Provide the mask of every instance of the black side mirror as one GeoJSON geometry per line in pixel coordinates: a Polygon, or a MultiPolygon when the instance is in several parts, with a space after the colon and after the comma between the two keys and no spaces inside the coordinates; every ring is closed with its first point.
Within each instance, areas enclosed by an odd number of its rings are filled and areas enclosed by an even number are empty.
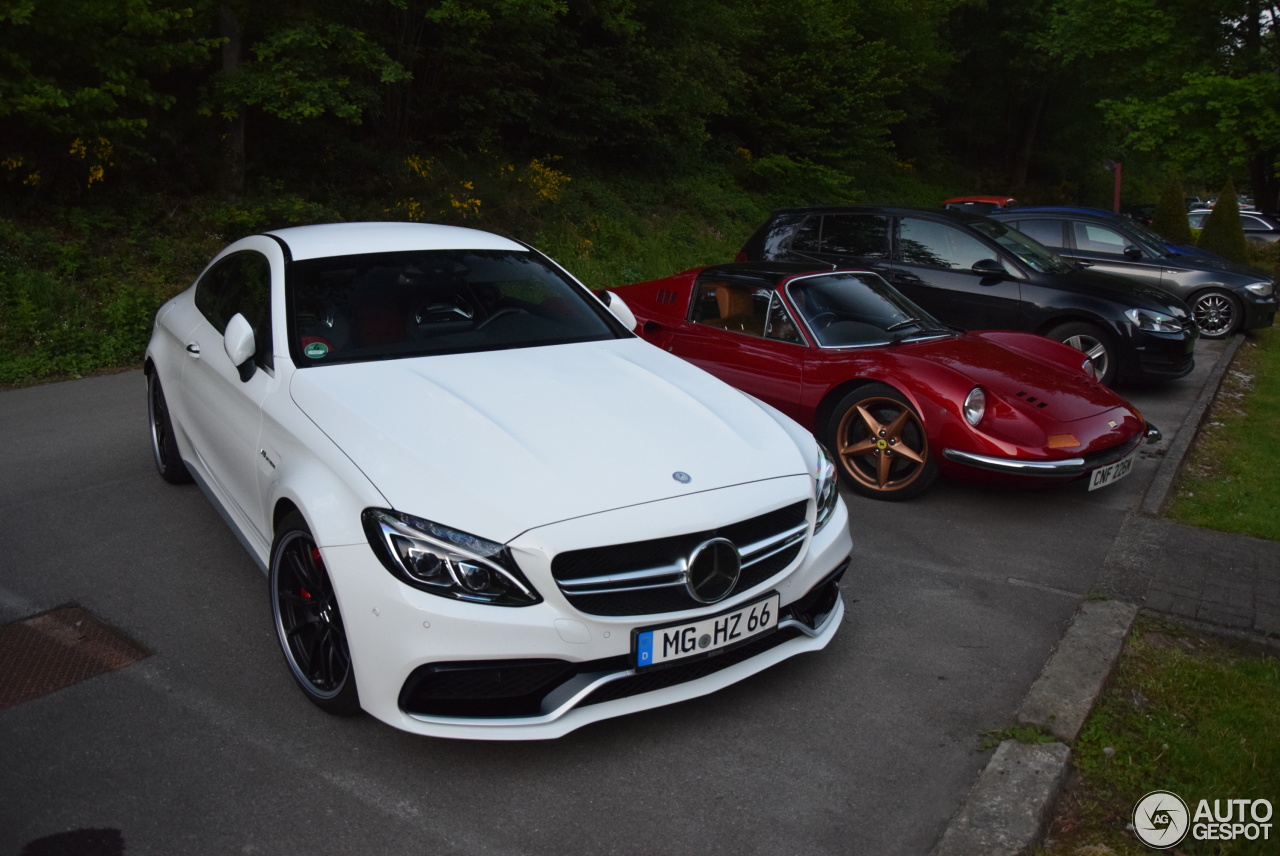
{"type": "Polygon", "coordinates": [[[1007,278],[1007,272],[1000,262],[994,259],[983,259],[978,261],[972,266],[971,270],[975,273],[985,278],[1007,278]]]}
{"type": "Polygon", "coordinates": [[[1136,261],[1141,259],[1143,255],[1141,249],[1134,245],[1127,245],[1123,251],[1123,255],[1128,259],[1136,261]]]}

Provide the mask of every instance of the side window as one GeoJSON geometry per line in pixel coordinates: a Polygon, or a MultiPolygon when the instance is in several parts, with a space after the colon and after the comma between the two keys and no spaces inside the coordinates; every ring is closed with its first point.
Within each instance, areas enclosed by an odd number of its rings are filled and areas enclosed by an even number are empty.
{"type": "Polygon", "coordinates": [[[1242,226],[1245,231],[1267,231],[1267,227],[1262,221],[1254,217],[1242,214],[1241,219],[1242,226]]]}
{"type": "Polygon", "coordinates": [[[888,218],[880,215],[834,214],[824,216],[822,240],[822,252],[868,258],[886,259],[889,255],[888,238],[888,218]]]}
{"type": "Polygon", "coordinates": [[[973,236],[951,225],[930,220],[906,217],[899,222],[898,261],[955,270],[968,270],[979,260],[998,258],[998,254],[973,236]]]}
{"type": "Polygon", "coordinates": [[[802,222],[797,229],[790,245],[790,249],[801,252],[808,252],[815,253],[821,251],[821,230],[823,217],[819,215],[811,215],[802,222]]]}
{"type": "Polygon", "coordinates": [[[709,279],[698,282],[690,320],[706,326],[757,336],[763,336],[768,322],[771,289],[740,282],[709,279]]]}
{"type": "Polygon", "coordinates": [[[1049,248],[1062,248],[1066,246],[1064,239],[1064,221],[1055,219],[1035,219],[1019,221],[1012,225],[1025,235],[1049,248]]]}
{"type": "Polygon", "coordinates": [[[224,334],[228,323],[236,313],[243,314],[254,329],[256,349],[254,360],[259,366],[273,368],[270,314],[271,273],[269,261],[257,252],[241,252],[222,260],[199,280],[196,287],[195,302],[198,309],[220,334],[224,334]]]}
{"type": "Polygon", "coordinates": [[[801,345],[806,344],[790,314],[782,302],[778,292],[774,291],[770,299],[765,334],[765,338],[801,345]]]}
{"type": "Polygon", "coordinates": [[[1089,223],[1072,222],[1077,249],[1083,251],[1115,254],[1122,255],[1125,247],[1131,243],[1116,231],[1107,227],[1089,223]]]}

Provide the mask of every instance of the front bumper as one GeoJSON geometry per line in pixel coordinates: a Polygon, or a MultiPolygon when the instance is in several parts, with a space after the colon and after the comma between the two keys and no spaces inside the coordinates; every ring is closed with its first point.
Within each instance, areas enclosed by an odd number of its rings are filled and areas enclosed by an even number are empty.
{"type": "Polygon", "coordinates": [[[567,547],[592,546],[588,533],[606,543],[628,543],[655,534],[655,519],[665,519],[664,526],[698,530],[709,517],[746,519],[765,502],[795,502],[799,489],[811,490],[809,477],[798,477],[782,491],[782,479],[596,515],[528,532],[510,544],[528,578],[544,597],[542,604],[516,608],[465,603],[414,590],[400,583],[380,565],[369,546],[362,544],[322,548],[340,602],[362,707],[374,717],[405,731],[430,736],[496,740],[556,738],[588,723],[708,694],[799,653],[825,648],[840,624],[844,609],[836,584],[852,549],[847,513],[841,501],[823,530],[807,538],[803,552],[782,571],[715,604],[674,614],[590,615],[573,607],[550,575],[550,559],[567,547]],[[778,629],[705,658],[637,672],[630,664],[633,629],[711,616],[761,598],[773,590],[781,596],[778,629]]]}
{"type": "Polygon", "coordinates": [[[1014,476],[1070,480],[1086,475],[1100,468],[1122,460],[1142,443],[1155,444],[1162,438],[1161,432],[1154,425],[1148,424],[1144,433],[1121,445],[1089,455],[1058,460],[1044,461],[996,457],[947,448],[943,450],[943,457],[950,461],[990,472],[1014,476]]]}
{"type": "Polygon", "coordinates": [[[1118,377],[1128,380],[1170,380],[1184,377],[1194,369],[1194,349],[1199,335],[1198,330],[1190,320],[1183,320],[1184,330],[1174,333],[1166,333],[1138,330],[1130,327],[1128,342],[1120,346],[1125,350],[1120,355],[1118,377]]]}
{"type": "Polygon", "coordinates": [[[1265,328],[1273,326],[1277,310],[1277,299],[1274,295],[1266,298],[1259,297],[1245,289],[1239,289],[1236,294],[1241,298],[1243,309],[1242,330],[1251,330],[1265,328]]]}

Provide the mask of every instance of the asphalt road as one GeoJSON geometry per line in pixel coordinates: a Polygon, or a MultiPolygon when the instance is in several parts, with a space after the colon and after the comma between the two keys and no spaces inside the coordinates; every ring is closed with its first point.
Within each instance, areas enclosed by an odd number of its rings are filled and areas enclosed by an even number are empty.
{"type": "Polygon", "coordinates": [[[0,712],[0,856],[48,835],[82,829],[119,829],[128,854],[505,854],[924,854],[935,844],[989,756],[977,750],[983,731],[1006,725],[1095,578],[1127,510],[1139,502],[1160,454],[1196,395],[1222,345],[1202,341],[1195,374],[1164,386],[1121,389],[1166,435],[1123,481],[1090,494],[1082,486],[1046,491],[997,490],[945,480],[918,501],[892,505],[849,496],[856,561],[843,586],[848,610],[844,626],[826,651],[801,656],[713,696],[590,726],[552,743],[471,743],[412,737],[366,717],[334,720],[310,705],[293,685],[273,637],[265,579],[197,488],[167,486],[153,471],[146,428],[144,378],[136,372],[0,393],[0,625],[64,604],[76,602],[155,652],[141,662],[0,712]]]}

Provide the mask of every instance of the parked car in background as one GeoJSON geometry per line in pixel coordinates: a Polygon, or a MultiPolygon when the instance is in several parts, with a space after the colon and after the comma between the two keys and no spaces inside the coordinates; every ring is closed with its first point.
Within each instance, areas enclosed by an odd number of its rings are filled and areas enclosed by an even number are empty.
{"type": "MultiPolygon", "coordinates": [[[[1280,240],[1280,216],[1254,211],[1241,211],[1240,216],[1246,239],[1259,244],[1274,243],[1280,240]]],[[[1200,208],[1188,212],[1188,219],[1190,226],[1195,229],[1203,229],[1208,216],[1213,213],[1211,209],[1200,208]]]]}
{"type": "Polygon", "coordinates": [[[950,210],[958,210],[976,214],[987,214],[995,211],[1018,207],[1017,200],[1011,197],[990,195],[973,195],[956,197],[944,200],[943,207],[950,210]]]}
{"type": "Polygon", "coordinates": [[[196,480],[268,577],[273,625],[290,674],[307,698],[331,714],[367,713],[416,734],[481,739],[552,738],[592,722],[707,694],[832,640],[844,611],[838,588],[852,545],[834,466],[815,439],[789,418],[633,335],[634,318],[615,295],[603,302],[551,260],[520,242],[476,230],[422,224],[352,223],[288,228],[243,239],[222,250],[191,287],[160,307],[145,359],[151,439],[156,468],[169,483],[196,480]]]}
{"type": "Polygon", "coordinates": [[[817,206],[776,210],[738,253],[738,261],[795,261],[869,270],[880,274],[898,290],[943,323],[967,330],[1008,329],[1042,334],[1091,355],[1099,379],[1108,384],[1118,379],[1153,380],[1181,377],[1192,371],[1197,330],[1184,302],[1165,291],[1108,274],[1083,270],[1009,226],[985,217],[941,209],[870,206],[817,206]]]}
{"type": "Polygon", "coordinates": [[[1094,378],[1093,362],[1073,349],[1040,336],[1010,331],[958,332],[938,322],[876,274],[865,271],[813,270],[812,263],[749,262],[694,269],[665,279],[617,288],[637,317],[641,336],[781,410],[815,433],[833,453],[842,476],[855,492],[877,499],[905,499],[924,491],[939,472],[1023,483],[1089,481],[1089,490],[1107,485],[1128,473],[1142,439],[1155,440],[1160,434],[1133,408],[1094,378]]]}
{"type": "Polygon", "coordinates": [[[991,218],[1016,228],[1066,258],[1095,270],[1122,276],[1172,292],[1188,304],[1202,336],[1218,339],[1240,331],[1272,326],[1277,308],[1275,279],[1265,271],[1232,263],[1218,257],[1208,258],[1170,252],[1157,234],[1131,221],[1111,215],[1099,216],[1085,209],[1028,208],[994,214],[991,218]]]}
{"type": "MultiPolygon", "coordinates": [[[[1018,210],[1031,214],[1027,219],[1043,224],[1043,232],[1050,240],[1042,240],[1035,232],[1025,232],[1057,252],[1068,247],[1059,239],[1053,227],[1046,224],[1050,219],[1085,221],[1098,226],[1102,226],[1119,235],[1128,243],[1141,242],[1161,248],[1163,253],[1202,258],[1221,259],[1217,254],[1193,245],[1183,245],[1170,242],[1147,226],[1130,217],[1113,213],[1104,209],[1079,206],[1032,206],[1018,210]]],[[[991,215],[1003,222],[1010,222],[1007,211],[991,215]]]]}

